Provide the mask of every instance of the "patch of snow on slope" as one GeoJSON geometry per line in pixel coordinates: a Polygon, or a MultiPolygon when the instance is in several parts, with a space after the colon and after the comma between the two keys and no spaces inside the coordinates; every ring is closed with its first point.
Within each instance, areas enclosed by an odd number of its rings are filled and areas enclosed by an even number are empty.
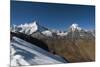
{"type": "Polygon", "coordinates": [[[52,32],[48,30],[44,31],[41,33],[47,36],[52,36],[52,32]]]}
{"type": "Polygon", "coordinates": [[[26,65],[30,65],[45,64],[51,64],[58,63],[62,63],[67,62],[61,58],[57,58],[57,57],[53,55],[48,52],[47,52],[44,50],[38,47],[27,42],[16,37],[13,37],[13,40],[11,42],[11,66],[15,66],[26,65]]]}

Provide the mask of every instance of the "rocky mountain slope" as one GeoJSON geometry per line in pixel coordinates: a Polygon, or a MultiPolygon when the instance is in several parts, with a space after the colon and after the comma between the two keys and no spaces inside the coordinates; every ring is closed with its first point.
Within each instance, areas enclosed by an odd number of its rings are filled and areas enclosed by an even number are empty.
{"type": "Polygon", "coordinates": [[[34,23],[20,25],[16,26],[15,24],[12,28],[11,26],[11,31],[15,33],[22,33],[30,36],[31,37],[37,38],[39,40],[43,42],[47,45],[49,52],[54,53],[52,54],[56,54],[63,57],[69,61],[70,62],[81,62],[94,61],[95,59],[95,38],[94,34],[90,31],[84,29],[78,26],[80,25],[76,24],[72,24],[70,27],[66,28],[66,31],[65,32],[55,31],[52,30],[44,27],[35,22],[32,22],[34,23]]]}

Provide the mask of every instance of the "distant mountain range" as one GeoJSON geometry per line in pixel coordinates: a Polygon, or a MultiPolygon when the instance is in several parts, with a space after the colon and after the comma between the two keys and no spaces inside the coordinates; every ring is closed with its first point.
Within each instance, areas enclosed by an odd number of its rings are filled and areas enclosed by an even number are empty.
{"type": "Polygon", "coordinates": [[[41,33],[41,35],[52,37],[53,35],[53,37],[56,36],[65,36],[69,35],[70,32],[70,34],[73,33],[71,36],[75,36],[73,35],[77,36],[77,35],[81,37],[86,36],[92,36],[93,32],[86,30],[85,30],[78,26],[80,25],[76,24],[72,24],[68,29],[68,32],[66,27],[66,31],[62,31],[49,29],[45,27],[40,25],[35,21],[33,22],[28,24],[28,23],[23,24],[19,25],[14,25],[11,27],[11,31],[14,32],[18,32],[23,33],[29,35],[31,35],[38,32],[39,33],[41,33]]]}

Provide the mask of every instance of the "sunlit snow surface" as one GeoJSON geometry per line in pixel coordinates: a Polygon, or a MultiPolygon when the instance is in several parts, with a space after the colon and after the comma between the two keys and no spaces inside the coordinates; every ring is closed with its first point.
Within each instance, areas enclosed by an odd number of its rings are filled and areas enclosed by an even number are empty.
{"type": "Polygon", "coordinates": [[[72,24],[70,27],[73,32],[77,29],[77,30],[81,31],[79,30],[82,30],[79,26],[78,24],[72,24]]]}
{"type": "Polygon", "coordinates": [[[66,63],[66,61],[62,58],[58,56],[56,56],[40,48],[33,44],[31,44],[19,38],[15,37],[13,37],[11,41],[11,66],[17,66],[28,65],[32,65],[47,64],[55,64],[62,63],[66,63]]]}

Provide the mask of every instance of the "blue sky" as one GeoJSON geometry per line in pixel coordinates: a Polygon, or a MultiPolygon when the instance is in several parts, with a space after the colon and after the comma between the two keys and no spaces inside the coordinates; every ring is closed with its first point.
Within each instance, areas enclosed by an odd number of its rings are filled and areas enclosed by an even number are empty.
{"type": "Polygon", "coordinates": [[[41,25],[51,29],[66,30],[67,30],[67,29],[71,24],[76,23],[80,25],[80,27],[88,29],[94,29],[95,27],[95,6],[83,5],[85,6],[81,5],[63,4],[54,4],[54,3],[52,4],[48,3],[32,2],[16,1],[11,1],[11,24],[15,24],[18,25],[20,24],[29,23],[33,21],[36,21],[41,25]]]}

